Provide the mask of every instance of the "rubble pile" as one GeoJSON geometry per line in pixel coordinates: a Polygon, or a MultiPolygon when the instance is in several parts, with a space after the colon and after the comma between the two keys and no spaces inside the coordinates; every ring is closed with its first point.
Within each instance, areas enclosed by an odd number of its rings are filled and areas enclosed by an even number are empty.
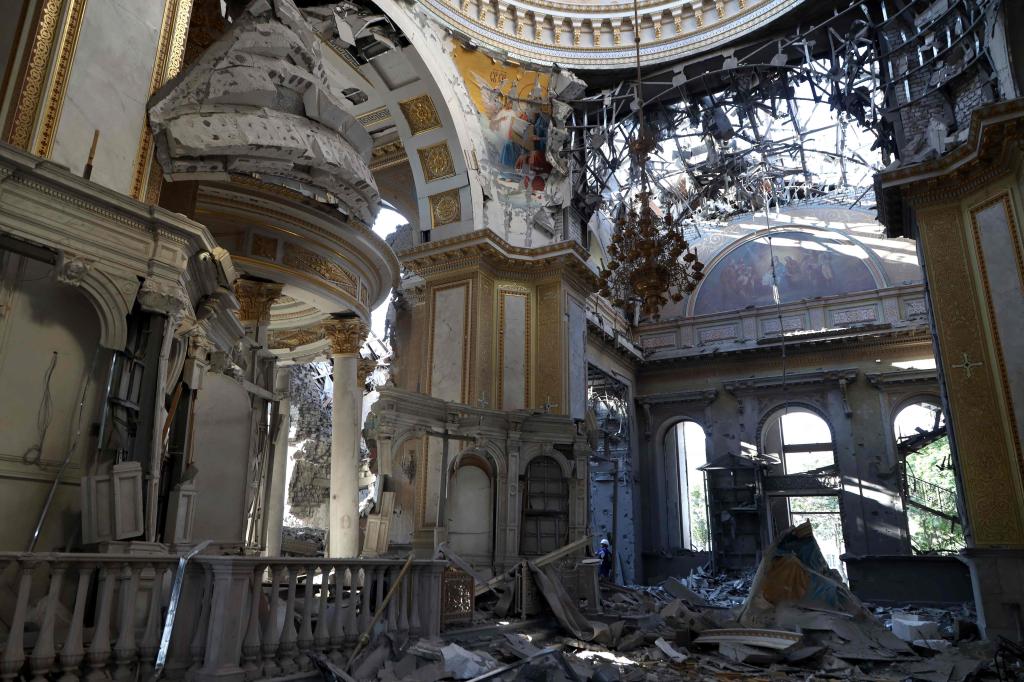
{"type": "Polygon", "coordinates": [[[470,629],[444,632],[444,639],[404,642],[386,636],[354,662],[350,672],[324,673],[333,681],[428,682],[432,680],[579,681],[659,682],[673,680],[920,680],[926,682],[961,682],[967,680],[1024,680],[1024,649],[1008,642],[981,642],[970,609],[875,609],[857,599],[822,557],[808,523],[788,530],[768,551],[756,574],[729,578],[698,571],[683,579],[669,579],[657,586],[627,587],[601,582],[599,605],[571,599],[552,569],[530,564],[528,569],[557,622],[530,620],[477,620],[470,629]]]}

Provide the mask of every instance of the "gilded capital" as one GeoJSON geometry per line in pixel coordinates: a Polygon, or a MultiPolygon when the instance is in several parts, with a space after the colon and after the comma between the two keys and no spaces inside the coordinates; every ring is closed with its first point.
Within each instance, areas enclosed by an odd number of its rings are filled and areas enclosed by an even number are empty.
{"type": "Polygon", "coordinates": [[[368,329],[365,323],[357,318],[332,319],[324,322],[324,331],[331,344],[332,353],[338,355],[353,355],[358,354],[368,334],[368,329]]]}
{"type": "Polygon", "coordinates": [[[237,313],[240,320],[243,324],[253,324],[257,325],[269,322],[270,309],[274,302],[282,294],[283,285],[271,282],[264,282],[240,278],[235,283],[235,294],[240,304],[240,308],[237,313]]]}

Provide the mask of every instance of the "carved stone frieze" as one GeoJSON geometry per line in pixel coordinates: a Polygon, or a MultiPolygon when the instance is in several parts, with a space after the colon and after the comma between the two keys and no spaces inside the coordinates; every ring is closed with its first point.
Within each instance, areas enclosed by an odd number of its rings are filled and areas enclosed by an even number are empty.
{"type": "Polygon", "coordinates": [[[174,320],[174,327],[183,318],[190,313],[192,306],[180,284],[176,282],[161,281],[151,277],[146,279],[140,287],[137,298],[140,306],[144,311],[165,315],[174,320]]]}
{"type": "Polygon", "coordinates": [[[95,263],[95,259],[82,256],[74,255],[65,252],[62,256],[59,264],[56,270],[56,275],[58,282],[72,286],[81,286],[84,280],[89,273],[95,263]]]}
{"type": "Polygon", "coordinates": [[[407,122],[412,135],[417,135],[421,133],[440,128],[442,124],[434,104],[429,95],[424,94],[399,103],[400,108],[407,122]]]}

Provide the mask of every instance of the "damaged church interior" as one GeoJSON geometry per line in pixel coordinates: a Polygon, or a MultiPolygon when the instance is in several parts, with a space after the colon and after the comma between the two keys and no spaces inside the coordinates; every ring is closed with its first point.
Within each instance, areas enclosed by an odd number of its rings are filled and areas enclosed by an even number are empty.
{"type": "Polygon", "coordinates": [[[0,681],[15,682],[479,681],[856,680],[1024,680],[1024,38],[1021,0],[0,0],[0,681]]]}

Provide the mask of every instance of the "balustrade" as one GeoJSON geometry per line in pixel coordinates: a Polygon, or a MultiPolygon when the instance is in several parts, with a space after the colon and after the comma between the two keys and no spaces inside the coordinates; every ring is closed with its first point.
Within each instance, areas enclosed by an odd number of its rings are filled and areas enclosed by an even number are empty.
{"type": "MultiPolygon", "coordinates": [[[[366,559],[302,559],[211,556],[199,555],[187,566],[164,677],[172,680],[189,674],[198,679],[268,679],[313,670],[313,655],[324,655],[340,663],[379,609],[405,562],[398,560],[366,559]]],[[[8,613],[0,612],[0,620],[10,624],[0,655],[0,681],[65,682],[151,678],[168,612],[172,584],[177,573],[178,557],[93,554],[36,554],[0,553],[3,576],[15,597],[8,613]]],[[[429,637],[440,631],[440,583],[444,562],[416,561],[375,626],[372,638],[389,631],[429,637]]]]}

